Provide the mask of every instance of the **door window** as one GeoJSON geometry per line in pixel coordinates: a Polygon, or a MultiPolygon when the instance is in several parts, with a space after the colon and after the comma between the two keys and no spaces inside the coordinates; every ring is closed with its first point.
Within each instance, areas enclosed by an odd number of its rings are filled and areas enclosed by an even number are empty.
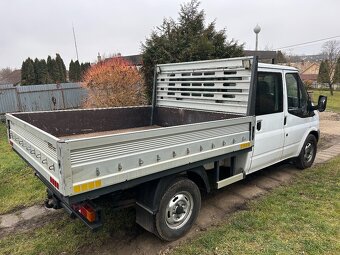
{"type": "Polygon", "coordinates": [[[255,113],[258,117],[258,115],[262,115],[274,113],[283,112],[283,96],[282,81],[282,77],[281,73],[259,72],[258,75],[256,94],[256,102],[255,113]]]}
{"type": "Polygon", "coordinates": [[[306,91],[297,73],[287,73],[285,77],[286,79],[287,96],[288,106],[288,112],[294,115],[300,116],[302,117],[306,115],[306,117],[308,112],[307,110],[308,96],[306,91]]]}

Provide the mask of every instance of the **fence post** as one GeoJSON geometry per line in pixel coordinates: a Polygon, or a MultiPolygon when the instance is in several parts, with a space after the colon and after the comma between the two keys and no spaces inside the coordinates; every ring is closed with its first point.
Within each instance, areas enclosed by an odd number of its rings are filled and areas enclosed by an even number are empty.
{"type": "Polygon", "coordinates": [[[20,93],[19,94],[18,89],[17,87],[13,88],[15,89],[16,99],[17,97],[17,102],[18,112],[22,112],[23,111],[21,102],[20,93]]]}
{"type": "Polygon", "coordinates": [[[59,87],[61,90],[62,99],[63,105],[63,109],[66,109],[65,102],[64,94],[64,90],[62,86],[62,84],[58,85],[61,87],[59,87]]]}

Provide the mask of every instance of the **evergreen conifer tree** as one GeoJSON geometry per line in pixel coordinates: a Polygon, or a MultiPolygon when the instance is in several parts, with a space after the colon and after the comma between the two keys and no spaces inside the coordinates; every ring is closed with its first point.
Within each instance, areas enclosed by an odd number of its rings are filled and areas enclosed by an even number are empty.
{"type": "Polygon", "coordinates": [[[35,59],[34,63],[36,79],[36,84],[47,84],[49,81],[47,65],[45,60],[43,59],[40,60],[36,59],[35,59]]]}
{"type": "Polygon", "coordinates": [[[70,82],[74,82],[75,81],[74,70],[74,63],[72,59],[69,65],[69,71],[68,76],[69,74],[69,80],[70,82]]]}
{"type": "Polygon", "coordinates": [[[34,68],[34,63],[32,59],[28,58],[23,62],[22,66],[21,83],[23,85],[31,85],[35,84],[36,80],[36,78],[34,68]]]}
{"type": "Polygon", "coordinates": [[[86,72],[91,66],[92,65],[88,62],[84,62],[86,63],[82,63],[80,67],[81,71],[81,80],[83,80],[83,78],[86,72]]]}
{"type": "Polygon", "coordinates": [[[322,61],[320,64],[318,77],[317,81],[320,83],[327,83],[329,82],[328,73],[329,69],[328,71],[328,66],[327,61],[322,61]]]}
{"type": "Polygon", "coordinates": [[[334,73],[334,77],[333,79],[335,83],[340,83],[340,58],[338,58],[335,69],[334,73]]]}
{"type": "Polygon", "coordinates": [[[60,83],[65,82],[66,82],[66,67],[60,55],[60,54],[57,53],[56,55],[55,64],[56,62],[56,67],[58,70],[58,77],[57,75],[58,79],[56,81],[60,83]]]}
{"type": "Polygon", "coordinates": [[[186,4],[182,5],[179,14],[178,20],[168,19],[164,19],[162,25],[157,30],[152,32],[150,36],[142,46],[142,52],[143,64],[142,69],[148,89],[148,93],[149,99],[151,99],[152,83],[155,64],[213,59],[243,56],[243,45],[239,45],[237,41],[231,40],[227,41],[226,30],[217,30],[215,26],[215,22],[211,22],[206,25],[204,10],[200,10],[198,1],[194,0],[186,4]]]}
{"type": "Polygon", "coordinates": [[[22,62],[21,71],[21,85],[26,85],[27,75],[27,60],[26,60],[22,62]]]}
{"type": "Polygon", "coordinates": [[[74,63],[74,68],[75,80],[73,81],[78,82],[81,80],[81,70],[80,65],[78,60],[77,59],[74,63]]]}
{"type": "Polygon", "coordinates": [[[35,58],[34,62],[34,66],[35,80],[34,84],[42,84],[39,80],[41,73],[39,62],[39,59],[37,58],[35,58]]]}

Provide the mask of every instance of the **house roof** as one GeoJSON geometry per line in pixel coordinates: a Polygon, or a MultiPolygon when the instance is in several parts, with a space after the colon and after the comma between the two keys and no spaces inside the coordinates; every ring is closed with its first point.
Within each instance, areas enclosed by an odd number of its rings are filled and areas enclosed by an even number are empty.
{"type": "Polygon", "coordinates": [[[6,76],[2,78],[2,81],[1,79],[0,84],[17,84],[21,82],[21,70],[19,69],[17,70],[15,70],[6,76]]]}
{"type": "Polygon", "coordinates": [[[305,81],[307,80],[316,81],[318,77],[318,74],[305,74],[301,73],[300,75],[301,79],[305,81]]]}
{"type": "Polygon", "coordinates": [[[138,66],[142,65],[142,55],[130,55],[126,56],[121,56],[125,59],[133,64],[133,65],[138,66]]]}

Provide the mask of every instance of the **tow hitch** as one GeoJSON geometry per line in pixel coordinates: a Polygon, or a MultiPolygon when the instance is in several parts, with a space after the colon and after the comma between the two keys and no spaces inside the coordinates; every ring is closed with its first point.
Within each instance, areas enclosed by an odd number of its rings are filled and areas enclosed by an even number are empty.
{"type": "Polygon", "coordinates": [[[69,214],[71,218],[77,217],[86,225],[93,230],[95,230],[102,226],[102,212],[101,208],[97,206],[91,201],[85,201],[78,203],[70,205],[64,201],[63,201],[53,194],[54,193],[47,188],[47,199],[45,200],[45,204],[46,208],[50,208],[57,209],[64,208],[69,214]]]}
{"type": "Polygon", "coordinates": [[[49,208],[58,209],[62,208],[62,206],[59,199],[48,189],[47,190],[47,198],[44,203],[45,207],[51,209],[49,208]]]}

